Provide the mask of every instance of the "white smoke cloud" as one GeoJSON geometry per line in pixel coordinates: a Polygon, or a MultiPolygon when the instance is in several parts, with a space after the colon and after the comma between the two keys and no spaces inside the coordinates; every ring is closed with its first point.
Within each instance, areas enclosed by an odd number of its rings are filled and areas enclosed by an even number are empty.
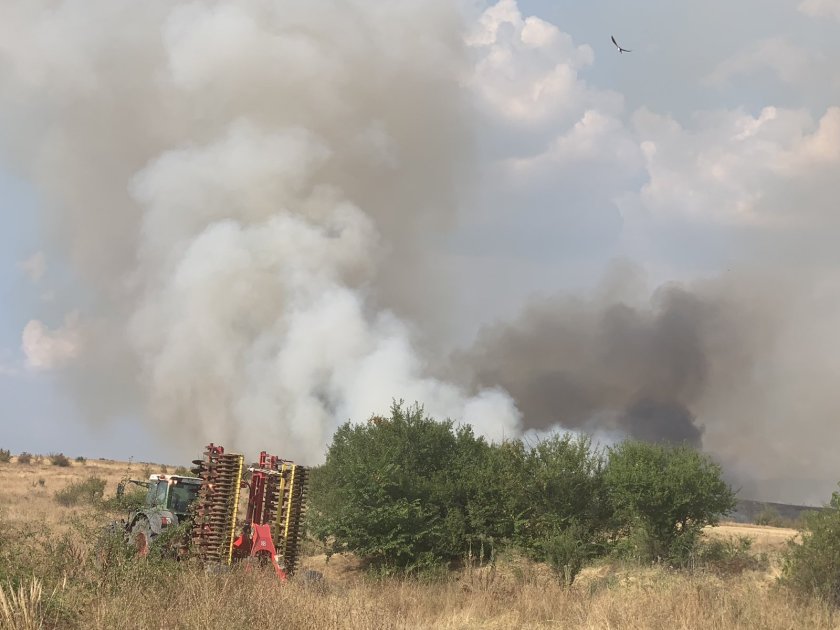
{"type": "MultiPolygon", "coordinates": [[[[117,391],[139,382],[149,419],[177,433],[191,453],[199,441],[216,441],[241,450],[283,449],[283,455],[318,461],[337,423],[385,411],[394,397],[423,403],[430,414],[469,421],[489,436],[517,434],[519,415],[510,397],[496,390],[470,391],[434,378],[416,347],[416,333],[402,315],[436,294],[424,268],[426,242],[455,211],[460,164],[466,148],[461,63],[461,17],[453,3],[427,0],[382,6],[348,3],[328,12],[295,2],[137,3],[101,1],[85,4],[69,1],[12,3],[0,8],[0,46],[9,63],[0,67],[0,82],[11,121],[5,149],[14,153],[47,200],[56,240],[85,283],[87,317],[97,322],[97,335],[87,335],[82,358],[80,330],[72,322],[55,331],[34,319],[23,333],[28,365],[43,370],[75,362],[72,381],[81,399],[102,406],[100,390],[117,391]]],[[[117,400],[105,413],[120,412],[117,400]]]]}
{"type": "Polygon", "coordinates": [[[78,313],[71,313],[66,317],[63,325],[55,329],[50,329],[42,322],[38,320],[30,320],[23,329],[22,336],[22,347],[28,367],[37,371],[50,370],[62,367],[78,356],[82,348],[82,336],[78,313]]]}

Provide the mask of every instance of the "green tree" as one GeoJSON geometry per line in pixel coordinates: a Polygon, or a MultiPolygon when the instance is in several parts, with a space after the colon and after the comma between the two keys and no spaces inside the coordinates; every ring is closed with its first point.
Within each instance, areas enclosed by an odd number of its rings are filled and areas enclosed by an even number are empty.
{"type": "Polygon", "coordinates": [[[362,425],[344,424],[334,434],[324,465],[313,473],[310,494],[309,531],[330,545],[329,552],[352,551],[379,567],[413,571],[463,556],[472,540],[488,533],[482,527],[493,527],[495,521],[485,512],[476,509],[470,486],[463,481],[479,462],[487,458],[490,447],[483,439],[475,437],[469,426],[455,427],[451,421],[438,422],[426,416],[421,406],[407,407],[401,402],[393,404],[389,418],[377,417],[362,425]]]}
{"type": "Polygon", "coordinates": [[[529,451],[525,462],[526,476],[529,481],[522,489],[529,507],[529,523],[530,537],[538,539],[557,529],[564,529],[574,524],[590,534],[604,529],[609,512],[604,481],[604,455],[598,450],[593,448],[590,437],[584,436],[573,436],[569,434],[558,434],[541,441],[529,451]]]}
{"type": "Polygon", "coordinates": [[[810,512],[803,515],[804,528],[801,534],[801,542],[789,541],[784,560],[782,582],[800,593],[818,597],[836,606],[840,606],[840,492],[834,491],[828,509],[810,512]]]}
{"type": "Polygon", "coordinates": [[[377,566],[408,571],[466,557],[470,549],[482,549],[490,555],[499,546],[515,544],[536,558],[548,561],[565,581],[570,584],[586,559],[602,550],[610,507],[605,494],[603,453],[593,450],[589,439],[563,435],[553,436],[528,449],[519,439],[492,445],[474,435],[471,428],[426,418],[420,405],[408,408],[397,402],[388,418],[374,417],[365,425],[344,424],[334,435],[323,466],[313,471],[310,490],[309,531],[328,544],[328,552],[352,551],[377,566]]]}
{"type": "Polygon", "coordinates": [[[646,560],[667,559],[678,564],[684,563],[694,549],[700,532],[704,526],[717,523],[721,516],[731,511],[735,505],[734,493],[722,478],[720,466],[705,455],[685,445],[678,446],[629,441],[610,449],[605,474],[606,489],[615,510],[617,528],[635,545],[634,554],[646,560]]]}
{"type": "Polygon", "coordinates": [[[521,492],[527,505],[527,524],[519,542],[537,559],[546,561],[565,585],[570,585],[587,560],[603,552],[611,514],[604,483],[604,454],[592,446],[590,437],[567,434],[556,434],[540,442],[528,451],[525,464],[526,482],[522,484],[521,492]]]}

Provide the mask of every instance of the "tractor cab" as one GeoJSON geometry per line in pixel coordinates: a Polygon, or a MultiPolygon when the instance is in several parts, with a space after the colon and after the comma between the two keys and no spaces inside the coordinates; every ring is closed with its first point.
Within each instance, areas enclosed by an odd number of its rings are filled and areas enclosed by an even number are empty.
{"type": "Polygon", "coordinates": [[[146,500],[146,507],[169,511],[176,515],[180,521],[187,514],[190,506],[197,497],[202,483],[201,479],[171,475],[159,474],[150,476],[148,482],[148,490],[146,500]]]}

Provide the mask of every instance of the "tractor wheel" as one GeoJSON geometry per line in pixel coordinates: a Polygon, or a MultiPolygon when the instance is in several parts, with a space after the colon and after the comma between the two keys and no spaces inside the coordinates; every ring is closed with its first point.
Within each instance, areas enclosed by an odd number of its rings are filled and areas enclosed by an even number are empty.
{"type": "Polygon", "coordinates": [[[143,557],[148,556],[152,541],[155,535],[147,519],[141,518],[133,525],[129,538],[130,542],[134,547],[138,556],[143,557]]]}

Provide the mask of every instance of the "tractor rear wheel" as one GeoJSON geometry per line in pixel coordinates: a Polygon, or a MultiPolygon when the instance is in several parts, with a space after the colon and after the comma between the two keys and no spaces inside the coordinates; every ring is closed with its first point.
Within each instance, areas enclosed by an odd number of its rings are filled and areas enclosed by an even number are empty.
{"type": "Polygon", "coordinates": [[[141,557],[146,557],[149,553],[151,544],[155,534],[146,518],[139,518],[131,529],[129,540],[136,550],[137,555],[141,557]]]}

